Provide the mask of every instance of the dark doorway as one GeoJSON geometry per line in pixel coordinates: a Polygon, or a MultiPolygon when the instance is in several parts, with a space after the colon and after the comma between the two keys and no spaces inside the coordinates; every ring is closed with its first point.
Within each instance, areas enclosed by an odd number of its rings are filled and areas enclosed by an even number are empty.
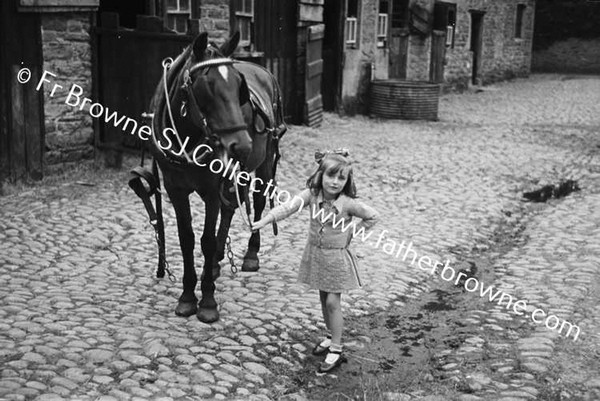
{"type": "Polygon", "coordinates": [[[472,83],[477,85],[481,83],[480,75],[481,67],[482,44],[483,30],[483,24],[484,12],[478,11],[470,11],[471,17],[471,34],[470,49],[473,55],[472,68],[472,83]]]}
{"type": "MultiPolygon", "coordinates": [[[[43,91],[35,89],[43,73],[42,46],[39,13],[17,11],[17,1],[0,1],[0,187],[3,180],[15,181],[28,178],[37,179],[42,178],[43,168],[44,128],[43,91]]],[[[49,89],[47,83],[43,90],[49,89]]]]}
{"type": "Polygon", "coordinates": [[[121,26],[129,28],[136,28],[136,19],[137,15],[141,15],[150,14],[146,8],[147,0],[129,0],[125,1],[119,0],[101,0],[98,11],[99,15],[103,12],[114,12],[119,14],[119,22],[121,26]]]}
{"type": "Polygon", "coordinates": [[[321,90],[323,105],[323,109],[329,111],[335,111],[340,103],[342,70],[343,66],[343,51],[344,45],[343,41],[344,11],[344,1],[336,0],[325,0],[323,17],[325,26],[325,30],[322,48],[323,68],[323,72],[321,84],[321,90]]]}

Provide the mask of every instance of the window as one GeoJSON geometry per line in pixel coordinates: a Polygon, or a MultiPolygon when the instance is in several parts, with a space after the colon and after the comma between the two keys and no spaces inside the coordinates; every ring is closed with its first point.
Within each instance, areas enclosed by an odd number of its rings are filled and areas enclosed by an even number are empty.
{"type": "Polygon", "coordinates": [[[526,7],[524,4],[518,4],[517,7],[516,19],[515,30],[515,38],[522,38],[523,36],[523,20],[524,14],[526,7]]]}
{"type": "Polygon", "coordinates": [[[359,0],[347,0],[347,6],[345,34],[345,39],[347,47],[356,47],[358,42],[358,18],[359,0]]]}
{"type": "Polygon", "coordinates": [[[379,5],[379,11],[377,21],[377,47],[385,47],[386,45],[388,33],[388,22],[389,4],[388,0],[380,0],[379,5]]]}
{"type": "Polygon", "coordinates": [[[253,37],[254,15],[254,0],[233,0],[233,8],[235,15],[234,26],[240,33],[240,39],[239,46],[247,48],[251,46],[253,37]]]}
{"type": "Polygon", "coordinates": [[[407,28],[409,21],[409,0],[392,0],[391,21],[391,28],[407,28]]]}
{"type": "Polygon", "coordinates": [[[191,16],[191,9],[190,4],[191,0],[167,0],[167,6],[166,17],[167,27],[179,33],[185,34],[187,31],[187,21],[191,16]]]}
{"type": "Polygon", "coordinates": [[[445,45],[450,48],[454,48],[454,42],[456,23],[456,4],[444,2],[436,2],[434,6],[434,13],[433,30],[445,31],[446,35],[445,45]]]}

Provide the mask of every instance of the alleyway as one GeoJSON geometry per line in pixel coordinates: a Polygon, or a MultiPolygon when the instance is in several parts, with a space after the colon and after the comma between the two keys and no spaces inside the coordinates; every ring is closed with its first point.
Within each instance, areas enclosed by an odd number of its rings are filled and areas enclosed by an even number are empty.
{"type": "MultiPolygon", "coordinates": [[[[290,190],[301,188],[314,165],[313,150],[341,146],[351,149],[359,196],[382,212],[383,218],[373,238],[385,229],[393,240],[411,242],[418,253],[471,272],[478,279],[580,327],[577,342],[479,296],[374,248],[372,243],[354,239],[365,286],[342,298],[347,317],[346,349],[350,361],[333,376],[316,377],[317,360],[309,352],[322,331],[318,295],[295,283],[296,269],[305,240],[308,216],[282,221],[278,237],[264,229],[260,272],[233,275],[225,263],[216,285],[221,321],[211,325],[173,315],[181,285],[154,278],[156,252],[153,234],[140,203],[127,186],[125,169],[86,187],[73,182],[38,187],[0,198],[0,400],[94,400],[285,399],[448,400],[600,400],[600,77],[537,76],[487,87],[481,92],[443,96],[440,102],[440,122],[378,121],[363,117],[349,118],[327,115],[322,129],[294,127],[283,137],[279,187],[290,190]],[[521,193],[570,178],[578,181],[581,191],[543,203],[524,203],[521,193]]],[[[183,273],[172,207],[166,205],[167,256],[178,281],[183,273]]],[[[238,264],[249,236],[236,214],[231,235],[238,264]]],[[[203,214],[199,198],[193,198],[195,227],[200,227],[203,214]]],[[[203,262],[197,245],[197,267],[203,262]]]]}

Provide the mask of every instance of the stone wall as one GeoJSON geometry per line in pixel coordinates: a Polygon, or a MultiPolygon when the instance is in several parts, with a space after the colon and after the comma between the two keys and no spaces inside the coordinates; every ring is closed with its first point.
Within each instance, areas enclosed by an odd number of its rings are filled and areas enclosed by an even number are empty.
{"type": "MultiPolygon", "coordinates": [[[[454,44],[453,48],[446,48],[443,86],[445,90],[465,89],[471,84],[473,67],[473,54],[470,49],[471,31],[471,10],[484,11],[482,42],[482,56],[478,74],[482,85],[519,76],[526,76],[530,73],[531,63],[535,0],[456,0],[457,11],[454,44]],[[515,38],[517,4],[526,5],[522,23],[522,38],[515,38]]],[[[342,110],[349,114],[364,113],[368,104],[368,86],[365,82],[374,67],[373,77],[377,79],[388,79],[389,49],[376,47],[376,18],[378,11],[378,0],[362,0],[359,42],[356,48],[345,48],[345,57],[342,96],[342,110]]],[[[423,36],[412,31],[409,39],[407,61],[407,80],[416,81],[428,81],[430,76],[431,54],[431,35],[423,36]]],[[[432,20],[435,0],[411,0],[411,7],[415,6],[428,11],[432,20]]]]}
{"type": "Polygon", "coordinates": [[[600,74],[600,22],[600,2],[596,2],[581,0],[556,0],[552,2],[539,1],[536,8],[535,28],[532,66],[532,70],[542,72],[583,73],[600,74]]]}
{"type": "Polygon", "coordinates": [[[230,35],[230,15],[229,2],[220,0],[202,0],[200,15],[200,31],[205,31],[210,32],[210,40],[214,40],[217,45],[221,45],[230,35]]]}
{"type": "Polygon", "coordinates": [[[470,49],[471,31],[471,17],[470,10],[476,10],[485,12],[483,19],[482,56],[479,75],[482,85],[519,76],[526,76],[530,73],[532,48],[535,1],[531,0],[516,1],[504,0],[487,1],[483,0],[464,0],[457,2],[457,19],[456,23],[454,48],[446,47],[446,64],[444,74],[447,89],[450,87],[460,89],[466,88],[470,84],[473,65],[473,57],[470,49]],[[523,29],[521,38],[515,38],[515,31],[517,4],[522,4],[526,6],[523,18],[523,29]]]}
{"type": "Polygon", "coordinates": [[[77,109],[65,104],[66,94],[73,83],[81,86],[88,97],[92,97],[92,53],[90,32],[92,13],[80,12],[82,13],[49,13],[41,14],[41,21],[43,60],[43,69],[57,76],[49,78],[52,82],[63,86],[63,92],[50,96],[53,85],[44,85],[45,145],[45,164],[49,166],[71,162],[94,157],[94,132],[90,115],[77,109]]]}

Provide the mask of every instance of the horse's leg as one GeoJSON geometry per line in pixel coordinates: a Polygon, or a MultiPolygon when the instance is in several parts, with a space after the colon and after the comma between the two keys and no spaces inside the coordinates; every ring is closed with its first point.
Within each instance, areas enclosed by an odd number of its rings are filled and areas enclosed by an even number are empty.
{"type": "Polygon", "coordinates": [[[213,268],[216,263],[217,242],[215,234],[217,221],[219,212],[219,200],[215,197],[207,197],[205,200],[205,215],[204,230],[201,239],[201,245],[204,258],[203,274],[201,280],[201,284],[202,298],[198,306],[197,316],[200,321],[207,323],[211,323],[218,320],[219,315],[216,302],[214,298],[215,287],[213,273],[213,268]]]}
{"type": "Polygon", "coordinates": [[[195,237],[192,226],[192,219],[190,209],[189,196],[189,192],[178,188],[166,188],[175,211],[176,215],[179,238],[183,259],[184,268],[183,281],[183,292],[179,299],[175,312],[179,316],[189,316],[197,312],[197,299],[194,292],[197,282],[197,277],[194,264],[194,255],[195,237]]]}
{"type": "Polygon", "coordinates": [[[234,217],[235,209],[222,205],[221,208],[221,218],[219,228],[217,234],[217,242],[216,261],[218,262],[224,259],[225,253],[225,243],[228,236],[232,218],[234,217]]]}

